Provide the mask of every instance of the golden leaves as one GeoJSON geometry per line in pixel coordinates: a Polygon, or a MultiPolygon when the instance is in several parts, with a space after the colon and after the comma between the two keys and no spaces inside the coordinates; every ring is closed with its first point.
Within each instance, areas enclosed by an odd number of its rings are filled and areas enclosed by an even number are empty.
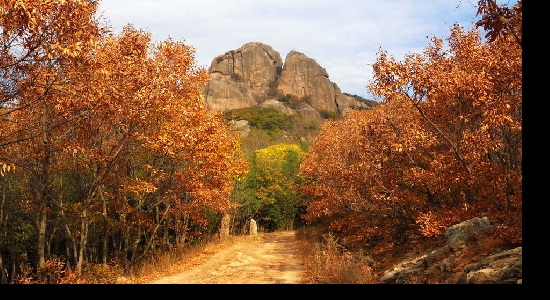
{"type": "Polygon", "coordinates": [[[6,176],[4,175],[11,171],[14,172],[15,172],[15,166],[14,164],[10,164],[4,163],[0,161],[0,167],[1,165],[0,172],[0,176],[6,176]]]}
{"type": "Polygon", "coordinates": [[[157,189],[158,188],[151,183],[138,178],[134,178],[131,183],[124,185],[123,187],[126,191],[138,194],[138,195],[143,196],[143,194],[154,193],[157,189]]]}
{"type": "Polygon", "coordinates": [[[432,237],[440,235],[445,232],[446,228],[447,228],[446,224],[436,217],[434,216],[433,212],[429,211],[426,213],[422,213],[417,217],[416,222],[420,227],[420,231],[424,236],[428,237],[432,237]]]}
{"type": "MultiPolygon", "coordinates": [[[[61,128],[70,134],[62,135],[59,146],[75,165],[103,171],[91,175],[97,184],[108,188],[117,189],[110,180],[114,176],[129,191],[140,194],[155,192],[165,178],[163,174],[168,170],[175,172],[175,188],[162,192],[161,199],[173,199],[185,193],[194,194],[197,202],[214,207],[229,207],[229,194],[232,180],[246,172],[247,166],[240,150],[239,136],[228,134],[229,130],[220,117],[213,117],[207,112],[200,89],[208,79],[207,71],[194,65],[194,48],[182,42],[169,39],[154,45],[150,33],[127,24],[119,34],[113,34],[108,30],[99,26],[94,15],[99,1],[80,1],[74,0],[52,1],[20,0],[2,2],[0,25],[3,29],[5,41],[24,41],[21,57],[3,61],[3,65],[14,65],[29,72],[25,77],[40,87],[57,80],[46,99],[52,99],[58,117],[64,116],[70,121],[61,128]],[[141,173],[142,165],[123,166],[125,161],[135,161],[147,165],[147,172],[141,173]],[[135,177],[122,172],[128,168],[141,175],[135,177]]],[[[34,90],[20,96],[22,103],[31,102],[40,91],[34,90]]],[[[16,43],[4,47],[19,47],[16,43]]],[[[5,164],[3,174],[10,169],[5,164]]]]}
{"type": "MultiPolygon", "coordinates": [[[[400,219],[416,220],[415,224],[401,225],[420,228],[419,232],[427,236],[437,236],[447,226],[475,214],[477,209],[487,211],[508,210],[509,216],[503,218],[504,213],[493,216],[520,223],[521,211],[505,209],[494,199],[512,198],[521,203],[521,178],[518,174],[521,169],[521,79],[521,46],[515,45],[508,39],[496,39],[484,44],[476,29],[466,32],[456,24],[447,39],[449,46],[446,50],[441,39],[433,38],[422,54],[407,54],[401,62],[381,50],[373,66],[374,78],[368,86],[372,93],[381,97],[385,101],[369,111],[349,113],[343,120],[326,124],[310,148],[310,155],[304,162],[301,169],[307,180],[303,187],[303,192],[311,197],[306,218],[311,221],[330,214],[332,225],[351,231],[364,232],[362,228],[369,228],[383,236],[383,230],[396,226],[400,219]],[[516,184],[510,190],[496,184],[507,180],[516,184]]],[[[506,20],[518,20],[513,15],[506,20]]]]}
{"type": "Polygon", "coordinates": [[[521,48],[522,44],[522,0],[518,0],[514,7],[509,8],[505,5],[497,5],[496,1],[490,0],[479,0],[477,14],[482,19],[476,22],[476,27],[483,27],[487,32],[485,36],[491,43],[500,37],[506,38],[511,37],[518,43],[521,48]]]}

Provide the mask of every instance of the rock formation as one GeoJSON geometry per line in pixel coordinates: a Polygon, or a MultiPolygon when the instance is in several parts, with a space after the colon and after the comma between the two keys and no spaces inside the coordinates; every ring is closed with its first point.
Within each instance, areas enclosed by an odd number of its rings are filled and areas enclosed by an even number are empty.
{"type": "Polygon", "coordinates": [[[343,117],[350,109],[364,109],[370,107],[366,104],[355,99],[355,98],[342,93],[336,84],[330,81],[328,73],[316,61],[297,51],[292,51],[288,53],[283,64],[280,54],[270,46],[257,42],[245,43],[238,49],[229,51],[213,59],[209,71],[212,80],[205,86],[203,91],[208,107],[214,111],[224,111],[247,107],[272,107],[285,114],[298,114],[315,120],[322,121],[321,112],[333,112],[343,117]],[[289,96],[300,101],[299,105],[291,106],[280,101],[281,97],[289,96]]]}
{"type": "Polygon", "coordinates": [[[280,55],[269,46],[261,43],[248,43],[236,50],[232,50],[213,59],[209,72],[212,80],[206,85],[204,93],[206,96],[207,103],[212,110],[217,111],[222,111],[245,107],[256,107],[262,100],[267,98],[270,90],[275,86],[282,68],[282,61],[280,55]]]}
{"type": "Polygon", "coordinates": [[[257,223],[254,219],[250,219],[250,235],[256,235],[257,233],[257,223]]]}
{"type": "Polygon", "coordinates": [[[448,228],[446,234],[446,245],[435,249],[412,259],[405,260],[385,271],[381,279],[382,283],[408,284],[413,283],[434,283],[429,281],[435,279],[435,283],[460,284],[522,284],[522,246],[511,249],[495,249],[495,252],[478,260],[476,259],[470,261],[472,254],[479,251],[477,246],[488,239],[488,233],[493,229],[487,217],[471,219],[455,225],[448,228]],[[457,277],[456,269],[463,271],[457,277]]]}

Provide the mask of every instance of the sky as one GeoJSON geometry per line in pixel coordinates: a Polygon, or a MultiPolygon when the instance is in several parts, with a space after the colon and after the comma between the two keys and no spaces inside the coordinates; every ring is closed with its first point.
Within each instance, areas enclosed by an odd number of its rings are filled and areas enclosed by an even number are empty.
{"type": "Polygon", "coordinates": [[[447,38],[454,23],[458,23],[468,30],[477,19],[477,0],[238,0],[234,1],[224,0],[100,0],[99,15],[111,26],[113,33],[120,33],[124,25],[132,24],[134,28],[148,31],[156,43],[170,38],[194,47],[197,66],[208,69],[213,59],[231,50],[235,50],[249,42],[260,42],[270,46],[281,55],[283,62],[290,51],[298,51],[313,59],[328,72],[329,80],[336,83],[342,92],[361,96],[367,99],[376,100],[369,92],[366,86],[373,78],[371,65],[375,62],[379,50],[385,50],[399,62],[408,53],[421,53],[432,37],[447,38]]]}

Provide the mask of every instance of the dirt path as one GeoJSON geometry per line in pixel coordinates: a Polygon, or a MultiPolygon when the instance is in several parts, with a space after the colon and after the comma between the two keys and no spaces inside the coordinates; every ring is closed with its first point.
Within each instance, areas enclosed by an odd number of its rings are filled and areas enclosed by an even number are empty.
{"type": "Polygon", "coordinates": [[[252,236],[244,236],[236,243],[212,255],[205,261],[181,273],[157,279],[148,283],[159,284],[195,284],[218,283],[223,284],[227,283],[248,284],[283,284],[302,283],[303,264],[299,257],[298,247],[293,231],[286,232],[262,233],[252,236]]]}

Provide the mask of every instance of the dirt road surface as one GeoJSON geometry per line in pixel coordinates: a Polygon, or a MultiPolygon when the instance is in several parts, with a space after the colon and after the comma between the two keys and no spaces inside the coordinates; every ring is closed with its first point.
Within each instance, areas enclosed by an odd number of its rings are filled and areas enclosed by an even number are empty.
{"type": "Polygon", "coordinates": [[[178,274],[159,278],[148,283],[155,284],[295,284],[302,283],[302,278],[304,267],[299,255],[298,245],[293,230],[284,232],[262,233],[240,237],[235,243],[215,253],[196,265],[178,274]]]}

